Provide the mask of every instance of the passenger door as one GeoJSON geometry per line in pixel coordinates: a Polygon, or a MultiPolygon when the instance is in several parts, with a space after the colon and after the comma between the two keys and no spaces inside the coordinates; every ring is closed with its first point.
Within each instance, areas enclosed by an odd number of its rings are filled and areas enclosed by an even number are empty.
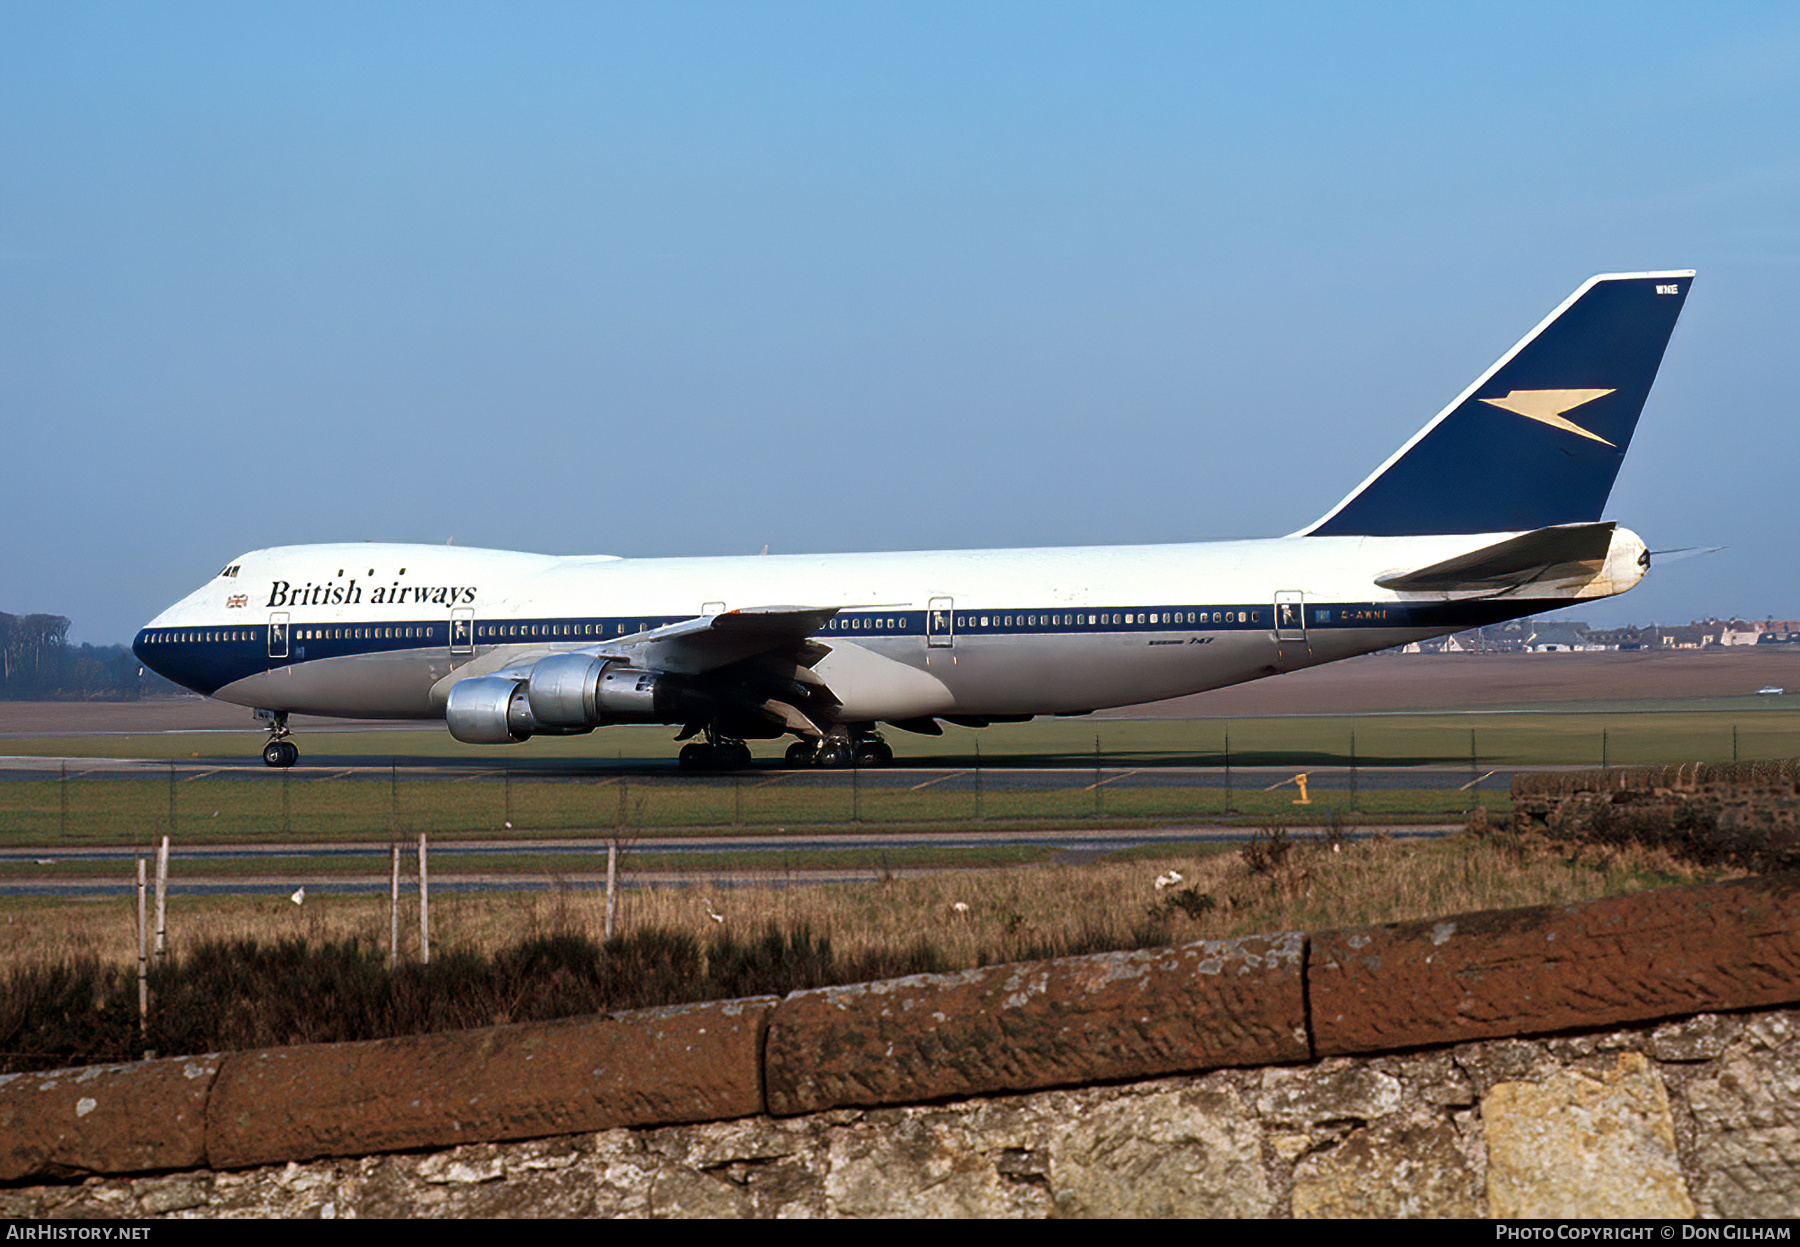
{"type": "Polygon", "coordinates": [[[926,637],[928,648],[954,648],[954,606],[952,597],[934,597],[929,599],[926,620],[926,637]]]}
{"type": "Polygon", "coordinates": [[[452,609],[449,627],[449,652],[453,655],[468,655],[474,652],[475,629],[472,608],[460,607],[452,609]]]}

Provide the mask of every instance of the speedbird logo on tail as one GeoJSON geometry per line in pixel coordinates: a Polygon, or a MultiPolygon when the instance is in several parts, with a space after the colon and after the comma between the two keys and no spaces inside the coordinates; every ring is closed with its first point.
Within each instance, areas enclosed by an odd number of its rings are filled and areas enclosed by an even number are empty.
{"type": "Polygon", "coordinates": [[[1616,449],[1613,443],[1564,418],[1562,413],[1614,392],[1614,389],[1553,389],[1549,390],[1514,390],[1502,398],[1487,398],[1480,401],[1562,430],[1574,433],[1616,449]]]}

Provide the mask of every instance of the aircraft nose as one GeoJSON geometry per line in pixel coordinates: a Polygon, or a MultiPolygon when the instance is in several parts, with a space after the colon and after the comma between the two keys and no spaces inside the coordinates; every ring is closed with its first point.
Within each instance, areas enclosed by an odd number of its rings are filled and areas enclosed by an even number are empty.
{"type": "Polygon", "coordinates": [[[209,696],[232,677],[225,668],[243,646],[222,643],[220,631],[212,629],[150,626],[140,631],[132,646],[133,653],[146,668],[183,687],[209,696]]]}
{"type": "Polygon", "coordinates": [[[180,657],[180,643],[174,639],[175,634],[172,630],[151,628],[147,626],[138,633],[132,645],[132,651],[142,665],[156,674],[186,687],[194,687],[182,675],[180,657]]]}

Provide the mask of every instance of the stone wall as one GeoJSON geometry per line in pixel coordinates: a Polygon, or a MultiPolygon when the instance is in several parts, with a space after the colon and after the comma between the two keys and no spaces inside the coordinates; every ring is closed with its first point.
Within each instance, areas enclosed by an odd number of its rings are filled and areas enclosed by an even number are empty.
{"type": "Polygon", "coordinates": [[[1764,1011],[1538,1040],[1492,1040],[1421,1052],[1234,1070],[1100,1087],[677,1126],[610,1130],[506,1144],[476,1144],[412,1153],[0,1188],[0,1217],[835,1216],[1662,1216],[1791,1217],[1800,1214],[1800,1012],[1764,1011]]]}
{"type": "Polygon", "coordinates": [[[795,1215],[1227,1215],[1760,1216],[1800,1214],[1800,1012],[1800,876],[1778,876],[1561,906],[1031,963],[742,1001],[359,1044],[289,1048],[0,1077],[1,1216],[795,1215]]]}
{"type": "Polygon", "coordinates": [[[1659,844],[1699,860],[1733,861],[1759,871],[1800,868],[1800,759],[1722,764],[1695,763],[1655,767],[1628,767],[1581,771],[1518,773],[1512,781],[1516,826],[1539,827],[1559,835],[1591,840],[1659,844]]]}

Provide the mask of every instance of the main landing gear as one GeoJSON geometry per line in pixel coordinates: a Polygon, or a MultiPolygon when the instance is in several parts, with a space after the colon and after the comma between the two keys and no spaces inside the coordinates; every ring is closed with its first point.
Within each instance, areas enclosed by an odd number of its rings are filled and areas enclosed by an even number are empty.
{"type": "Polygon", "coordinates": [[[788,747],[784,758],[789,766],[830,768],[886,766],[893,761],[893,752],[876,729],[839,727],[831,734],[816,742],[809,740],[797,741],[788,747]]]}
{"type": "Polygon", "coordinates": [[[683,746],[678,755],[678,762],[681,769],[689,771],[725,771],[749,768],[753,760],[748,746],[741,740],[720,734],[715,728],[708,727],[705,742],[696,741],[683,746]]]}
{"type": "MultiPolygon", "coordinates": [[[[797,740],[786,749],[785,760],[789,767],[850,768],[869,768],[885,766],[893,761],[893,751],[873,727],[849,727],[838,725],[824,738],[797,740]]],[[[720,733],[716,727],[708,727],[705,742],[695,741],[683,746],[678,755],[679,766],[685,771],[729,771],[745,769],[754,764],[749,748],[743,741],[720,733]]]]}
{"type": "Polygon", "coordinates": [[[262,749],[263,762],[269,767],[286,769],[295,765],[300,755],[298,748],[289,738],[291,734],[287,724],[287,712],[258,712],[257,717],[269,723],[270,738],[262,749]]]}

